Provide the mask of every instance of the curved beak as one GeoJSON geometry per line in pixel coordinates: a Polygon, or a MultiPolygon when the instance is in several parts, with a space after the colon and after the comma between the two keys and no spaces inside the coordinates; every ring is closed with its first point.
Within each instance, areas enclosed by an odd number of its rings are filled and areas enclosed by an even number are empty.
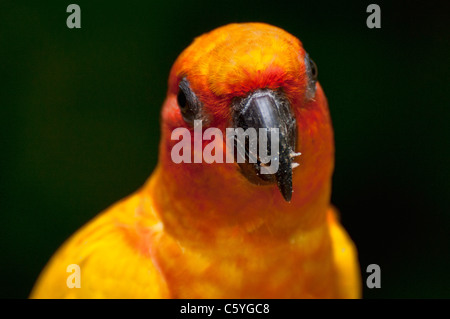
{"type": "Polygon", "coordinates": [[[234,102],[233,109],[233,125],[236,132],[240,129],[246,132],[247,139],[242,139],[236,134],[234,138],[234,145],[237,150],[236,158],[242,173],[250,182],[260,185],[276,183],[285,201],[290,202],[293,190],[292,181],[292,169],[299,165],[293,162],[293,158],[301,154],[295,153],[296,137],[297,132],[296,121],[289,102],[282,92],[264,89],[253,92],[244,99],[234,102]],[[252,139],[253,136],[250,131],[255,131],[257,135],[256,139],[252,139]]]}

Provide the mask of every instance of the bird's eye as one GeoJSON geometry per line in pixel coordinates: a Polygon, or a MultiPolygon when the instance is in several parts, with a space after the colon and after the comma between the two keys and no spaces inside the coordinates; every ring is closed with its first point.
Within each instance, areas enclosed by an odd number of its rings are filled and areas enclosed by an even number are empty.
{"type": "Polygon", "coordinates": [[[316,63],[311,59],[309,59],[310,63],[311,73],[312,79],[315,81],[317,81],[318,75],[318,71],[316,63]]]}
{"type": "Polygon", "coordinates": [[[310,58],[308,54],[306,52],[305,59],[305,63],[307,78],[307,90],[306,95],[308,99],[310,99],[314,98],[316,89],[316,84],[318,76],[318,70],[317,66],[314,61],[310,58]]]}
{"type": "Polygon", "coordinates": [[[179,106],[181,110],[185,110],[187,101],[185,93],[180,89],[177,96],[177,101],[179,106]]]}
{"type": "Polygon", "coordinates": [[[185,77],[180,82],[179,87],[179,91],[177,95],[177,100],[183,119],[187,122],[191,124],[196,120],[201,118],[201,113],[202,105],[195,94],[190,87],[189,83],[185,77]]]}

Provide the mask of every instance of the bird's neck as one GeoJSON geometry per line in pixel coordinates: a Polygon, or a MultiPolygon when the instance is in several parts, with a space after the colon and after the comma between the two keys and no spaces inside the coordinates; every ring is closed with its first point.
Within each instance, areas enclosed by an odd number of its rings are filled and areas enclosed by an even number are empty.
{"type": "MultiPolygon", "coordinates": [[[[289,240],[300,233],[312,231],[326,222],[326,213],[329,206],[331,185],[329,180],[313,185],[309,182],[307,196],[295,195],[290,203],[286,203],[276,187],[251,185],[236,174],[222,184],[218,179],[204,175],[197,177],[180,176],[173,175],[172,171],[160,164],[147,182],[143,190],[144,195],[152,199],[154,212],[161,221],[166,232],[182,243],[189,245],[195,245],[207,242],[219,244],[224,241],[228,242],[232,239],[238,242],[250,238],[259,242],[277,240],[289,240]],[[242,188],[243,182],[250,190],[242,188]]],[[[296,187],[293,192],[302,192],[301,183],[295,183],[296,187]]]]}

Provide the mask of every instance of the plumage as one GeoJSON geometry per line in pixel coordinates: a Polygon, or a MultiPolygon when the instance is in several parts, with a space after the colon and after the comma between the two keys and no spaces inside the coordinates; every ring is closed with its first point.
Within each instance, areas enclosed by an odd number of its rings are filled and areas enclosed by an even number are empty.
{"type": "Polygon", "coordinates": [[[334,166],[334,152],[333,131],[326,98],[319,83],[315,83],[315,92],[311,98],[311,80],[307,75],[306,53],[298,39],[281,29],[262,23],[229,24],[197,38],[177,59],[170,73],[168,90],[161,117],[161,139],[158,165],[146,183],[138,191],[109,208],[77,232],[58,250],[44,270],[30,296],[34,298],[357,298],[361,296],[360,274],[355,246],[338,221],[335,209],[330,205],[331,179],[334,166]],[[233,109],[229,106],[257,90],[266,89],[281,92],[289,102],[296,120],[297,135],[295,149],[288,155],[300,165],[292,164],[292,197],[288,203],[275,184],[259,185],[250,182],[240,173],[237,163],[173,163],[170,151],[178,141],[171,140],[171,132],[178,127],[193,128],[182,115],[177,98],[183,78],[201,103],[204,129],[215,126],[223,131],[231,125],[233,109]],[[81,270],[81,288],[68,288],[66,266],[77,263],[81,270]]]}

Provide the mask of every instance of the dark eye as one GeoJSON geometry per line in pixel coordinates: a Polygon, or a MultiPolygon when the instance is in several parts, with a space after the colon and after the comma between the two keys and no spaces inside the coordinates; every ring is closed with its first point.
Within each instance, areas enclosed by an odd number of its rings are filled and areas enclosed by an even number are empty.
{"type": "Polygon", "coordinates": [[[177,95],[177,101],[182,115],[184,120],[191,124],[195,121],[193,120],[201,119],[201,113],[202,105],[195,94],[190,87],[189,83],[185,77],[179,82],[179,91],[177,95]]]}
{"type": "Polygon", "coordinates": [[[311,73],[312,79],[315,81],[317,81],[318,75],[318,71],[316,63],[311,59],[309,59],[310,63],[311,73]]]}
{"type": "Polygon", "coordinates": [[[310,99],[314,98],[316,89],[316,84],[318,76],[318,70],[317,66],[314,61],[310,58],[308,54],[306,52],[305,59],[305,63],[307,78],[307,89],[306,96],[309,100],[310,99]]]}
{"type": "Polygon", "coordinates": [[[187,101],[186,96],[183,91],[183,90],[180,89],[177,96],[177,101],[180,108],[182,110],[186,108],[186,105],[187,101]]]}

